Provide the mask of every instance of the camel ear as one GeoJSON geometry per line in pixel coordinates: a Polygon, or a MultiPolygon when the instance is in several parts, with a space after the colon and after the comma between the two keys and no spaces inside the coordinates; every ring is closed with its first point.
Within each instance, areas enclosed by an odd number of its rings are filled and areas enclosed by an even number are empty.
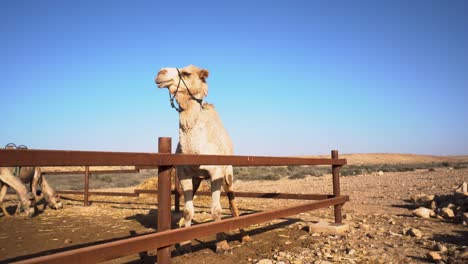
{"type": "Polygon", "coordinates": [[[202,69],[199,73],[200,80],[201,79],[204,81],[207,77],[208,79],[209,74],[209,71],[204,69],[202,69]]]}

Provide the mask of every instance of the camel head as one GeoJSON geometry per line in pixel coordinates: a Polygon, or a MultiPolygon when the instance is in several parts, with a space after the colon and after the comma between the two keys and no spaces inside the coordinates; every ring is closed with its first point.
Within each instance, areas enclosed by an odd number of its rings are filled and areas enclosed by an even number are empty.
{"type": "Polygon", "coordinates": [[[54,194],[49,198],[49,202],[48,204],[50,208],[55,209],[62,209],[63,207],[63,205],[60,199],[59,195],[55,194],[54,194]]]}
{"type": "Polygon", "coordinates": [[[162,68],[158,73],[155,80],[156,83],[159,88],[168,88],[169,92],[173,96],[178,100],[179,95],[183,96],[184,95],[190,96],[190,92],[195,98],[203,99],[208,93],[208,86],[206,82],[209,72],[206,70],[193,65],[189,65],[189,66],[182,68],[178,71],[177,68],[162,68]],[[183,81],[179,79],[182,77],[183,81]]]}

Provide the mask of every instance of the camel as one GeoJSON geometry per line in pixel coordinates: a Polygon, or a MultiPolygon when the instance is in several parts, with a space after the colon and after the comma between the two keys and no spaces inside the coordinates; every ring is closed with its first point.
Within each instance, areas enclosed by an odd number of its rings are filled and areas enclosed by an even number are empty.
{"type": "MultiPolygon", "coordinates": [[[[233,155],[233,146],[231,140],[218,115],[213,105],[204,103],[202,99],[208,95],[208,86],[206,80],[209,74],[207,70],[191,65],[181,69],[173,68],[163,68],[159,71],[155,80],[158,88],[168,88],[172,107],[179,111],[179,142],[175,153],[189,154],[233,155]],[[178,108],[173,102],[174,97],[178,104],[178,108]]],[[[214,221],[221,221],[222,208],[220,201],[221,187],[223,187],[228,195],[232,215],[237,218],[239,214],[232,189],[233,179],[233,166],[203,166],[177,166],[176,170],[183,190],[185,202],[183,219],[186,227],[190,226],[194,213],[193,197],[203,179],[210,179],[212,198],[211,213],[214,221]]],[[[217,234],[216,252],[221,253],[230,252],[230,248],[222,233],[217,234]]],[[[180,244],[183,251],[190,251],[191,245],[189,240],[180,244]]],[[[247,242],[250,238],[241,229],[242,240],[247,242]]]]}
{"type": "MultiPolygon", "coordinates": [[[[39,184],[45,199],[49,206],[54,209],[60,209],[63,207],[59,197],[48,183],[42,173],[40,167],[2,167],[0,170],[0,205],[5,216],[11,216],[7,211],[3,203],[3,199],[6,194],[8,186],[12,187],[18,194],[20,201],[16,211],[17,214],[21,209],[25,210],[28,217],[32,217],[35,212],[35,204],[40,198],[37,194],[37,185],[39,184]],[[30,193],[24,185],[29,183],[30,187],[30,193]]],[[[10,144],[5,148],[14,148],[14,144],[10,144]]]]}

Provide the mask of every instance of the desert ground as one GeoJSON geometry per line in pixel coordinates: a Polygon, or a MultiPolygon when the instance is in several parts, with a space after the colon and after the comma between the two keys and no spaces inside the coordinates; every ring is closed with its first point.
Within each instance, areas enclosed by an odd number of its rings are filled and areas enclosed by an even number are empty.
{"type": "MultiPolygon", "coordinates": [[[[389,154],[351,154],[340,156],[348,159],[348,164],[356,166],[360,164],[431,164],[440,163],[444,165],[399,172],[385,172],[359,173],[341,177],[342,194],[350,195],[350,201],[343,206],[344,220],[350,227],[350,231],[343,235],[309,232],[309,224],[324,221],[333,222],[333,208],[308,212],[246,228],[253,241],[244,244],[240,243],[237,231],[227,232],[232,254],[217,255],[214,251],[214,236],[193,240],[193,253],[181,254],[176,247],[172,248],[173,263],[306,263],[468,263],[468,228],[459,217],[443,217],[441,213],[429,218],[416,217],[412,212],[417,206],[410,199],[416,195],[423,194],[446,200],[454,196],[454,191],[464,182],[468,181],[467,157],[447,157],[389,154]]],[[[91,196],[91,205],[83,208],[81,195],[63,195],[64,210],[52,210],[39,204],[39,213],[29,220],[21,217],[7,218],[0,213],[0,262],[8,263],[27,258],[122,238],[157,232],[157,201],[153,195],[145,195],[138,198],[91,196]]],[[[322,176],[304,175],[300,177],[281,177],[275,180],[238,180],[233,184],[236,191],[332,194],[331,174],[326,173],[322,176]]],[[[303,202],[295,200],[282,200],[237,198],[240,210],[244,214],[284,207],[303,202]]],[[[133,186],[114,189],[108,177],[100,176],[107,185],[93,185],[100,190],[117,191],[131,191],[137,186],[150,187],[154,171],[147,171],[139,182],[127,179],[125,183],[133,186]]],[[[211,221],[209,198],[200,196],[195,199],[196,208],[195,223],[211,221]]],[[[114,260],[108,263],[141,263],[154,260],[154,252],[143,252],[137,255],[114,260]]],[[[6,203],[8,210],[13,213],[17,200],[16,195],[8,194],[6,203]]],[[[230,217],[226,198],[223,203],[225,217],[230,217]]],[[[61,182],[55,183],[51,175],[48,180],[55,186],[64,186],[61,182]]],[[[173,214],[174,228],[181,215],[173,214]]],[[[82,176],[72,181],[79,186],[82,176]]]]}

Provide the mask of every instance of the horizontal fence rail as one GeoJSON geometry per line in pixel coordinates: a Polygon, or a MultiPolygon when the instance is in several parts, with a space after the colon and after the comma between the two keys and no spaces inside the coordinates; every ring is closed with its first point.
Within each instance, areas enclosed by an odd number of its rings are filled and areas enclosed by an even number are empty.
{"type": "MultiPolygon", "coordinates": [[[[132,170],[97,170],[89,171],[89,173],[94,175],[103,174],[122,174],[139,173],[139,169],[134,169],[132,170]]],[[[43,175],[77,175],[84,174],[87,172],[84,170],[77,171],[79,170],[75,171],[50,171],[42,172],[43,175]]]]}
{"type": "MultiPolygon", "coordinates": [[[[269,193],[247,192],[235,192],[235,197],[252,198],[275,199],[307,200],[321,200],[335,197],[333,195],[319,194],[300,194],[278,193],[269,193]]],[[[116,192],[94,191],[89,191],[89,195],[106,196],[120,196],[137,197],[141,194],[158,194],[158,190],[152,190],[134,189],[134,192],[116,192]]],[[[55,192],[58,194],[79,195],[84,195],[85,191],[75,190],[60,190],[55,192]]],[[[197,191],[195,196],[212,196],[211,192],[205,191],[197,191]]],[[[220,196],[226,197],[228,195],[223,191],[220,196]]],[[[171,194],[176,194],[176,191],[172,191],[171,194]]]]}
{"type": "MultiPolygon", "coordinates": [[[[89,191],[88,194],[89,196],[93,195],[100,196],[117,196],[134,197],[138,197],[140,193],[136,192],[114,192],[94,191],[89,191]]],[[[55,192],[58,194],[67,195],[84,195],[85,193],[84,191],[66,190],[60,190],[55,192]]]]}
{"type": "Polygon", "coordinates": [[[309,158],[291,157],[274,157],[252,156],[209,155],[170,154],[154,153],[111,152],[81,151],[36,150],[0,149],[0,166],[4,167],[27,166],[126,166],[166,166],[189,165],[222,165],[245,166],[276,166],[299,165],[346,165],[346,159],[309,158]]]}

